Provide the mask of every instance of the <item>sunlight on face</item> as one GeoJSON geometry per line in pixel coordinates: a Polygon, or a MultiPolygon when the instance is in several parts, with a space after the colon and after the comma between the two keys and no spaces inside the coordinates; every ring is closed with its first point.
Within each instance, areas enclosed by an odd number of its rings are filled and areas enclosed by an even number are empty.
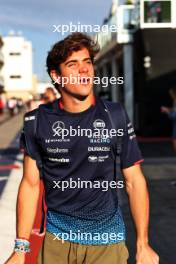
{"type": "Polygon", "coordinates": [[[94,70],[93,66],[88,50],[85,48],[82,49],[74,52],[68,57],[66,61],[60,64],[61,79],[61,83],[65,88],[69,92],[83,96],[87,96],[88,95],[92,92],[93,86],[94,70]]]}

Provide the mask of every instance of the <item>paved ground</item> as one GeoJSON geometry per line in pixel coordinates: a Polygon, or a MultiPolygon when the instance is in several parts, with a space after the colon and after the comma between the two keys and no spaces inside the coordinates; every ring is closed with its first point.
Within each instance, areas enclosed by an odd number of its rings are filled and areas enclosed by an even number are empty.
{"type": "MultiPolygon", "coordinates": [[[[176,163],[172,165],[171,170],[168,169],[168,165],[161,164],[151,165],[144,165],[144,171],[148,181],[148,185],[150,196],[151,205],[150,216],[150,240],[151,244],[160,255],[160,264],[172,264],[176,263],[176,257],[175,253],[176,243],[176,227],[175,229],[176,214],[176,163]],[[160,178],[158,172],[161,171],[161,166],[162,168],[162,177],[160,178]],[[163,177],[164,173],[166,177],[163,177]]],[[[123,205],[123,211],[127,228],[127,241],[131,257],[129,261],[130,264],[134,264],[135,238],[135,234],[133,225],[128,207],[127,198],[125,194],[124,195],[125,197],[123,205]]]]}
{"type": "Polygon", "coordinates": [[[23,115],[22,113],[18,115],[0,125],[0,196],[0,232],[1,233],[0,240],[0,248],[5,250],[1,250],[0,259],[0,263],[3,263],[12,250],[13,248],[13,242],[15,237],[16,213],[16,204],[17,192],[18,188],[22,175],[22,155],[19,155],[18,146],[19,142],[19,138],[17,135],[22,124],[23,115]]]}
{"type": "MultiPolygon", "coordinates": [[[[149,188],[151,204],[150,231],[150,237],[151,243],[161,257],[160,264],[175,264],[176,262],[175,250],[176,246],[176,230],[175,226],[176,212],[176,160],[169,144],[152,144],[147,143],[142,145],[142,151],[145,157],[147,157],[143,169],[147,179],[149,188]]],[[[0,240],[0,248],[5,250],[1,250],[0,259],[0,264],[4,262],[4,261],[10,253],[13,247],[13,242],[15,235],[15,209],[17,190],[22,174],[22,155],[18,155],[18,136],[18,132],[22,124],[22,114],[21,114],[6,122],[0,126],[0,191],[1,195],[0,200],[0,231],[1,235],[0,240]]],[[[135,238],[134,227],[130,215],[126,196],[124,192],[122,195],[122,200],[124,216],[127,228],[127,242],[131,256],[129,260],[129,264],[134,264],[135,238]]],[[[32,264],[36,264],[33,261],[32,264]]]]}
{"type": "Polygon", "coordinates": [[[19,159],[19,161],[15,161],[15,165],[19,166],[19,169],[13,169],[8,177],[8,181],[7,181],[2,193],[0,203],[0,235],[1,233],[0,240],[0,246],[1,250],[0,257],[0,263],[4,263],[4,262],[11,253],[13,250],[14,244],[14,240],[16,235],[15,231],[16,221],[16,202],[18,187],[21,179],[22,173],[22,168],[20,160],[23,158],[21,156],[17,156],[17,159],[19,159]]]}
{"type": "MultiPolygon", "coordinates": [[[[10,119],[9,119],[0,125],[0,153],[5,150],[6,150],[14,139],[22,125],[23,119],[23,112],[22,112],[18,114],[10,119]]],[[[11,147],[13,147],[12,145],[11,147]]]]}
{"type": "Polygon", "coordinates": [[[10,115],[6,112],[2,113],[0,113],[0,124],[1,124],[6,120],[8,120],[9,116],[10,115]]]}
{"type": "Polygon", "coordinates": [[[20,113],[9,120],[0,125],[0,196],[7,181],[8,177],[10,173],[13,168],[13,165],[16,159],[16,155],[17,155],[19,151],[18,148],[18,138],[17,136],[22,125],[23,119],[23,113],[20,113]]]}

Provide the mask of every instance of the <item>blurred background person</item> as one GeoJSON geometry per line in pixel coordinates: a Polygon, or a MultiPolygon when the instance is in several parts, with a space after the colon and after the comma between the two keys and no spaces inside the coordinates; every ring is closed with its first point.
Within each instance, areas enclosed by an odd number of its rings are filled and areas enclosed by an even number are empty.
{"type": "Polygon", "coordinates": [[[0,114],[3,114],[5,112],[6,108],[7,101],[6,97],[5,92],[0,92],[0,114]]]}
{"type": "Polygon", "coordinates": [[[9,111],[10,116],[12,116],[18,112],[17,105],[17,99],[14,97],[10,98],[9,98],[7,102],[7,106],[9,111]]]}
{"type": "Polygon", "coordinates": [[[4,103],[1,97],[1,94],[0,97],[0,114],[2,114],[4,110],[4,103]]]}
{"type": "Polygon", "coordinates": [[[37,95],[33,96],[33,97],[29,102],[29,106],[27,110],[27,111],[31,111],[39,107],[39,105],[44,103],[43,99],[41,95],[37,95]]]}
{"type": "Polygon", "coordinates": [[[21,111],[23,109],[24,105],[23,100],[21,98],[17,98],[17,105],[18,111],[21,111]]]}
{"type": "Polygon", "coordinates": [[[172,88],[169,91],[169,93],[173,101],[173,106],[172,108],[164,106],[161,107],[161,111],[162,113],[166,113],[171,120],[172,120],[173,126],[173,130],[172,135],[173,139],[172,140],[173,144],[173,148],[176,153],[176,86],[172,88]]]}
{"type": "Polygon", "coordinates": [[[55,94],[54,88],[50,87],[47,87],[44,93],[43,98],[44,103],[47,103],[52,102],[57,99],[56,92],[55,94]]]}

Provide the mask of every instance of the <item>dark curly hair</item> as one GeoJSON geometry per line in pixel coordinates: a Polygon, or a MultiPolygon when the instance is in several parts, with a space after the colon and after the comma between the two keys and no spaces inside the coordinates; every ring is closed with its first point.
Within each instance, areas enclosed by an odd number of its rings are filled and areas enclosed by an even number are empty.
{"type": "MultiPolygon", "coordinates": [[[[93,40],[92,38],[85,34],[78,32],[76,32],[69,35],[64,39],[54,44],[54,45],[48,53],[47,60],[46,58],[46,62],[47,72],[51,78],[50,73],[53,69],[54,70],[59,74],[60,74],[60,67],[59,69],[60,64],[64,62],[72,53],[72,52],[81,50],[82,48],[86,48],[89,52],[92,63],[94,63],[94,58],[99,51],[99,47],[98,43],[93,40]]],[[[59,87],[58,83],[53,83],[56,89],[60,88],[59,87]]]]}

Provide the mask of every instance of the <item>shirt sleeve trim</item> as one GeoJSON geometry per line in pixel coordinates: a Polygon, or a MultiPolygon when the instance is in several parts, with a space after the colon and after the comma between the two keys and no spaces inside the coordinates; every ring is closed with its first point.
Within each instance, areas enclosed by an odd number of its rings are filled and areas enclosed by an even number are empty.
{"type": "Polygon", "coordinates": [[[144,159],[142,159],[138,161],[133,164],[136,165],[143,163],[141,162],[144,162],[144,159]]]}

